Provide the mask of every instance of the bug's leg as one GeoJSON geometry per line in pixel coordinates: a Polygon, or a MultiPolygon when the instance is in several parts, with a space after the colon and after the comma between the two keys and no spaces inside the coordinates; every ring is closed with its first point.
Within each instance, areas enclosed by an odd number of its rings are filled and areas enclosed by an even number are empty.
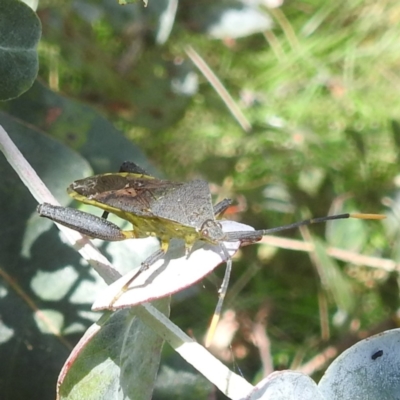
{"type": "Polygon", "coordinates": [[[222,309],[223,304],[227,291],[229,283],[232,267],[232,260],[229,255],[225,247],[226,246],[221,245],[226,257],[228,257],[226,263],[226,268],[223,280],[221,286],[219,290],[219,296],[217,305],[213,315],[212,320],[209,327],[205,341],[205,346],[209,347],[211,343],[215,333],[218,324],[220,320],[222,309]]]}
{"type": "Polygon", "coordinates": [[[88,236],[109,241],[118,241],[136,237],[135,231],[123,231],[116,225],[111,222],[104,219],[76,209],[51,205],[51,204],[44,203],[37,206],[37,211],[41,217],[45,217],[88,236]]]}
{"type": "Polygon", "coordinates": [[[224,213],[229,207],[232,203],[232,201],[233,200],[225,198],[227,199],[224,199],[213,207],[214,215],[217,216],[224,213]]]}
{"type": "Polygon", "coordinates": [[[164,256],[167,251],[169,244],[169,240],[162,240],[161,244],[161,248],[151,255],[142,263],[137,271],[124,285],[120,290],[114,297],[110,303],[109,308],[112,309],[114,304],[129,288],[129,287],[134,280],[145,271],[149,269],[152,265],[164,256]]]}

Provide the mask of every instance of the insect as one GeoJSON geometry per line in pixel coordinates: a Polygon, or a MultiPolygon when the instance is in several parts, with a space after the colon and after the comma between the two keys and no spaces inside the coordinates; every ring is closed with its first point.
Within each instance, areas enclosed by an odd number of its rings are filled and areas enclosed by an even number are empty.
{"type": "Polygon", "coordinates": [[[383,350],[379,350],[375,352],[371,357],[371,359],[375,361],[377,359],[383,355],[383,350]]]}
{"type": "Polygon", "coordinates": [[[159,238],[162,247],[147,258],[113,298],[108,308],[112,309],[115,302],[127,291],[134,280],[166,254],[171,239],[181,239],[185,242],[186,254],[190,257],[190,251],[195,242],[202,241],[215,245],[219,245],[227,261],[226,271],[220,291],[219,298],[209,332],[213,332],[218,322],[227,289],[232,266],[232,262],[224,242],[256,243],[264,235],[330,220],[350,218],[373,219],[381,219],[385,217],[377,214],[343,214],[305,220],[285,226],[261,230],[224,232],[219,219],[233,201],[226,199],[213,206],[208,183],[200,179],[184,183],[157,179],[132,162],[124,162],[118,173],[108,173],[94,176],[75,181],[67,189],[70,196],[83,203],[93,205],[105,210],[101,218],[75,209],[56,206],[45,203],[38,205],[38,214],[91,237],[111,241],[116,241],[153,236],[159,238]],[[133,230],[122,230],[106,218],[110,212],[132,224],[133,230]]]}

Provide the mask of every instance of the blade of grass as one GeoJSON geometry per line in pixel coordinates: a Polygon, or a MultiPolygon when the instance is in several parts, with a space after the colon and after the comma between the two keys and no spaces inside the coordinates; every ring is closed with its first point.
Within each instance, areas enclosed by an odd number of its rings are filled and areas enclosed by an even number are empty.
{"type": "Polygon", "coordinates": [[[252,128],[250,123],[234,100],[218,78],[202,58],[191,46],[187,46],[185,50],[187,54],[191,60],[197,67],[202,73],[221,98],[233,116],[243,129],[245,132],[250,132],[252,128]]]}

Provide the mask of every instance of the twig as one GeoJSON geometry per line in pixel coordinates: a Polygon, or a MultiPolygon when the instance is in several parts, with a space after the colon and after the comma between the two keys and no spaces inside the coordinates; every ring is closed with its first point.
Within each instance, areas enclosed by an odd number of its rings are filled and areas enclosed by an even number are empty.
{"type": "Polygon", "coordinates": [[[258,349],[263,368],[263,377],[266,377],[271,374],[274,370],[272,357],[271,352],[271,343],[269,338],[267,334],[267,320],[269,312],[268,307],[264,305],[258,312],[256,316],[256,320],[252,327],[252,339],[254,344],[258,349]]]}
{"type": "MultiPolygon", "coordinates": [[[[328,255],[339,260],[357,265],[362,265],[373,268],[380,269],[390,272],[396,270],[400,271],[400,265],[393,260],[363,255],[350,251],[333,247],[327,247],[326,252],[328,255]]],[[[259,242],[265,244],[272,246],[292,250],[310,252],[314,251],[314,247],[313,243],[267,235],[259,242]]]]}

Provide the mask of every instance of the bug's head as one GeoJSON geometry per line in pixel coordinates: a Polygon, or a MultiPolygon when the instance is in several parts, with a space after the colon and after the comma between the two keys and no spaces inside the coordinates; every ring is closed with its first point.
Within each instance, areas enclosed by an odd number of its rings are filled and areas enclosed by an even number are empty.
{"type": "Polygon", "coordinates": [[[218,243],[224,239],[225,235],[222,229],[222,227],[220,223],[214,220],[210,219],[207,219],[202,225],[200,231],[203,240],[214,243],[218,243]]]}

